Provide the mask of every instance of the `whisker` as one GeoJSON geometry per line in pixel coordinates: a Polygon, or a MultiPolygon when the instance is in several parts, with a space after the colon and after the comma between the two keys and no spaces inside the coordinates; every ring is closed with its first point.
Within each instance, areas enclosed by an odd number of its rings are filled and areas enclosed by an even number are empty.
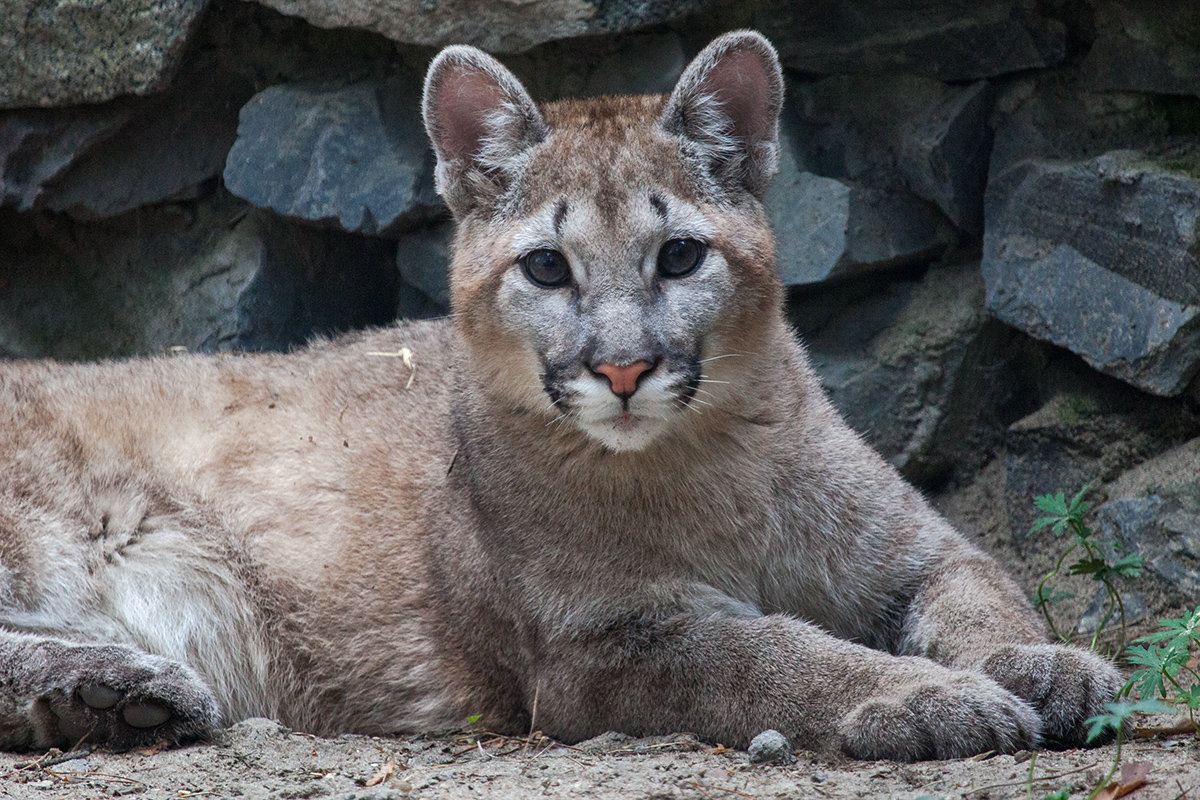
{"type": "Polygon", "coordinates": [[[696,379],[697,382],[703,383],[726,384],[732,383],[730,381],[720,380],[705,378],[701,377],[696,379]]]}
{"type": "Polygon", "coordinates": [[[738,357],[744,354],[733,353],[729,353],[711,357],[699,360],[697,363],[706,363],[715,360],[732,357],[738,357]]]}
{"type": "Polygon", "coordinates": [[[575,410],[573,409],[569,409],[546,423],[546,427],[549,427],[557,423],[560,424],[565,424],[568,419],[574,414],[575,410]]]}

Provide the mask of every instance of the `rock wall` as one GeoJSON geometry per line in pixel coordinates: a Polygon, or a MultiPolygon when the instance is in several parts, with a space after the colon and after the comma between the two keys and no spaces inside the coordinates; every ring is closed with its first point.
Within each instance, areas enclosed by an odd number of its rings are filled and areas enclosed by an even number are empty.
{"type": "Polygon", "coordinates": [[[0,22],[0,357],[86,359],[169,352],[286,349],[320,333],[446,313],[450,224],[432,188],[432,159],[417,113],[422,70],[439,45],[465,41],[499,52],[537,97],[668,90],[687,61],[712,35],[734,27],[755,26],[773,38],[788,70],[782,169],[766,201],[779,238],[779,271],[790,288],[789,312],[837,405],[872,444],[927,491],[952,499],[989,480],[1000,517],[990,535],[1032,566],[1055,544],[1029,539],[1033,495],[1095,482],[1103,535],[1145,554],[1144,613],[1193,601],[1200,581],[1200,420],[1195,413],[1200,369],[1200,8],[1191,0],[873,0],[632,2],[628,0],[555,0],[533,3],[481,0],[179,0],[121,5],[17,0],[0,22]]]}

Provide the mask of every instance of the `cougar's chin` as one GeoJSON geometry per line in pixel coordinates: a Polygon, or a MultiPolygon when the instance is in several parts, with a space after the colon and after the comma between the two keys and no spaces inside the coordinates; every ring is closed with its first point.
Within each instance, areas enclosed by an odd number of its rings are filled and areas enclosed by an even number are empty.
{"type": "Polygon", "coordinates": [[[579,419],[578,426],[586,434],[612,452],[635,452],[645,448],[665,431],[669,424],[668,420],[660,417],[646,416],[633,412],[623,412],[609,418],[593,419],[579,419]]]}

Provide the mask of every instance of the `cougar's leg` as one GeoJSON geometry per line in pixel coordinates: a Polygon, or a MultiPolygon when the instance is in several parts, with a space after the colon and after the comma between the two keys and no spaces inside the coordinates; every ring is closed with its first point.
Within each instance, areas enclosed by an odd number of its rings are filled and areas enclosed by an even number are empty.
{"type": "Polygon", "coordinates": [[[267,653],[238,555],[219,519],[143,488],[114,482],[99,488],[84,486],[74,507],[51,500],[21,504],[0,493],[0,745],[12,748],[69,745],[82,738],[107,746],[125,748],[147,742],[185,739],[228,719],[276,713],[267,688],[267,653]]]}
{"type": "Polygon", "coordinates": [[[80,644],[34,634],[0,631],[0,745],[7,749],[69,747],[83,740],[118,749],[164,741],[174,742],[193,737],[216,725],[221,716],[215,697],[196,673],[185,665],[123,645],[80,644]]]}

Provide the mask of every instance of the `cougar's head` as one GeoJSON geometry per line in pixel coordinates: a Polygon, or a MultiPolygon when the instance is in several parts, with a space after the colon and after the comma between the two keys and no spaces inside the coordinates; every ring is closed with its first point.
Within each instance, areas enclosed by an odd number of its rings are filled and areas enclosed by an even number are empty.
{"type": "Polygon", "coordinates": [[[641,449],[676,426],[701,425],[703,417],[736,405],[768,321],[777,322],[782,291],[775,273],[773,243],[760,200],[777,166],[782,79],[775,51],[761,35],[736,31],[716,39],[690,64],[669,96],[609,97],[535,105],[520,82],[495,59],[471,47],[449,47],[435,58],[427,76],[423,108],[426,126],[438,158],[437,186],[458,221],[451,278],[453,308],[471,368],[497,402],[577,428],[613,451],[641,449]]]}

